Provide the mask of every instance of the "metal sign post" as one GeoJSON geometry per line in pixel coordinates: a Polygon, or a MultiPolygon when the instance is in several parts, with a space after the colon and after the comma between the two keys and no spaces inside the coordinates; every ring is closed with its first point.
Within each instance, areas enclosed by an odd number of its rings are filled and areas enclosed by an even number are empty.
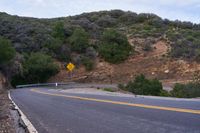
{"type": "Polygon", "coordinates": [[[75,67],[75,65],[74,64],[70,62],[69,64],[68,62],[68,66],[67,64],[66,68],[69,72],[69,77],[72,78],[73,76],[73,71],[75,67]]]}

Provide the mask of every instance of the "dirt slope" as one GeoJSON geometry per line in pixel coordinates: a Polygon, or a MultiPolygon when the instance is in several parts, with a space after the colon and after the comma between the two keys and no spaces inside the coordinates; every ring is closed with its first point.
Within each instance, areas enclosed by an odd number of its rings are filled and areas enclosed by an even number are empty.
{"type": "MultiPolygon", "coordinates": [[[[170,46],[166,41],[162,40],[158,40],[152,45],[153,49],[152,51],[147,52],[143,51],[141,47],[140,46],[136,46],[136,51],[137,55],[133,55],[128,58],[124,63],[118,64],[116,65],[110,64],[101,60],[97,60],[96,67],[93,71],[89,72],[86,72],[82,66],[74,71],[73,78],[69,78],[70,76],[62,65],[61,64],[62,68],[61,72],[51,79],[49,80],[52,81],[59,81],[63,82],[72,81],[91,82],[104,83],[126,83],[136,76],[137,75],[142,73],[143,74],[150,78],[157,78],[161,80],[162,80],[165,85],[171,85],[175,83],[176,82],[185,82],[191,80],[193,75],[195,71],[200,70],[200,65],[196,62],[188,62],[183,60],[173,59],[169,58],[167,55],[170,50],[170,46]]],[[[131,44],[135,41],[129,40],[131,44]]]]}

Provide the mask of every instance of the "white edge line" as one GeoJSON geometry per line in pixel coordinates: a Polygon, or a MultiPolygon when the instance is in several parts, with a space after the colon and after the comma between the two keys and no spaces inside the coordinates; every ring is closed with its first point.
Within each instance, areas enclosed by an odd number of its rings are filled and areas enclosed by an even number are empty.
{"type": "Polygon", "coordinates": [[[21,118],[25,125],[26,125],[29,132],[30,133],[38,133],[38,132],[33,125],[25,115],[15,103],[12,99],[10,93],[10,91],[8,91],[8,96],[12,103],[15,107],[15,110],[16,108],[19,112],[21,116],[21,118]]]}

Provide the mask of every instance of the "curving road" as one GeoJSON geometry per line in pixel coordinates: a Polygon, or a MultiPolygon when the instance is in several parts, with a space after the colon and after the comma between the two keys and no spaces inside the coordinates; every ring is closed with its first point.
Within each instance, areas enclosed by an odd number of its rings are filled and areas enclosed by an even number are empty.
{"type": "Polygon", "coordinates": [[[200,133],[200,100],[176,100],[156,99],[145,97],[146,98],[136,97],[110,96],[99,95],[83,94],[67,93],[59,91],[54,91],[47,89],[36,88],[32,89],[19,89],[11,91],[11,96],[14,101],[29,119],[38,131],[40,133],[200,133]]]}

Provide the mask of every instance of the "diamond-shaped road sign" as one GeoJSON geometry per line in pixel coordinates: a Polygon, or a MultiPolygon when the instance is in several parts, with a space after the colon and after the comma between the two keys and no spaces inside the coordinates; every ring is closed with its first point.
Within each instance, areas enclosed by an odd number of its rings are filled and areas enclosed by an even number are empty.
{"type": "Polygon", "coordinates": [[[69,63],[66,68],[70,71],[74,71],[73,70],[75,67],[75,65],[71,63],[69,63]]]}

